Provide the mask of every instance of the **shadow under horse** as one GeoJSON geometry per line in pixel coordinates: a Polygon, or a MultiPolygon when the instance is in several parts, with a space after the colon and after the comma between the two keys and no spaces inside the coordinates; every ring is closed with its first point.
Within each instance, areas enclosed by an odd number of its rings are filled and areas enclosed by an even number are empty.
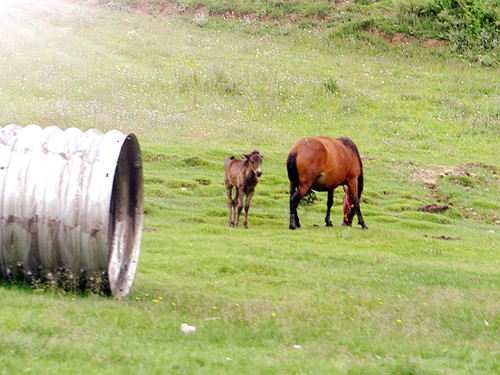
{"type": "MultiPolygon", "coordinates": [[[[360,199],[364,184],[362,162],[357,147],[353,141],[346,137],[337,138],[323,137],[307,137],[298,140],[290,151],[287,160],[287,169],[290,182],[290,229],[300,228],[300,224],[297,209],[299,203],[303,197],[309,194],[311,190],[320,191],[327,191],[328,195],[325,222],[327,226],[331,226],[330,213],[333,202],[333,193],[335,188],[342,185],[347,185],[346,196],[348,194],[347,211],[353,207],[358,219],[358,223],[364,229],[368,229],[365,223],[360,210],[360,199]]],[[[353,214],[347,216],[344,208],[344,218],[343,225],[349,225],[352,221],[353,214]]]]}

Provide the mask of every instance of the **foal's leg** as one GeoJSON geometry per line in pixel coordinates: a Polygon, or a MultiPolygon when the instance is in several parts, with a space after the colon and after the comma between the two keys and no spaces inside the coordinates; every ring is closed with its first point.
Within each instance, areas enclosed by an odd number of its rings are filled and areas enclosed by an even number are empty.
{"type": "Polygon", "coordinates": [[[253,189],[248,193],[247,193],[245,201],[245,207],[244,205],[245,211],[244,222],[244,226],[247,230],[248,229],[247,220],[250,203],[250,201],[253,195],[255,190],[253,189]]]}
{"type": "Polygon", "coordinates": [[[228,226],[231,227],[233,222],[232,219],[233,200],[232,195],[232,186],[226,186],[226,193],[228,197],[227,206],[228,204],[229,215],[228,226]]]}
{"type": "Polygon", "coordinates": [[[234,219],[233,224],[234,228],[237,228],[239,223],[239,219],[241,212],[243,208],[244,193],[244,189],[240,188],[237,189],[237,194],[234,201],[234,219]]]}
{"type": "Polygon", "coordinates": [[[239,216],[237,210],[239,195],[239,190],[237,187],[235,190],[235,195],[232,202],[233,204],[233,227],[236,228],[237,228],[238,224],[238,220],[237,220],[239,216]]]}
{"type": "Polygon", "coordinates": [[[360,201],[358,197],[357,180],[358,179],[347,180],[350,195],[352,200],[355,211],[358,218],[358,224],[362,226],[362,229],[368,229],[368,228],[365,223],[360,210],[360,201]]]}
{"type": "Polygon", "coordinates": [[[325,222],[327,227],[332,227],[332,223],[330,219],[330,216],[331,208],[333,204],[333,195],[334,191],[333,189],[329,191],[328,190],[327,203],[327,209],[326,213],[325,222]]]}

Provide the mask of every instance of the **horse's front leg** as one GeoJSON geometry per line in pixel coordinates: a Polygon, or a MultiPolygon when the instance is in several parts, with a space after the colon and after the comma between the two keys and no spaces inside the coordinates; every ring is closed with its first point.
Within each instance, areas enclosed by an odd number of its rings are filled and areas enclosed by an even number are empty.
{"type": "Polygon", "coordinates": [[[244,222],[244,226],[247,230],[248,228],[247,221],[249,208],[250,204],[250,201],[253,195],[255,190],[253,189],[248,193],[247,193],[245,201],[245,207],[244,205],[245,211],[244,222]]]}
{"type": "Polygon", "coordinates": [[[332,190],[330,191],[328,191],[327,202],[327,209],[325,218],[325,222],[327,227],[332,227],[332,223],[330,219],[330,216],[331,208],[333,204],[333,195],[334,191],[332,190]]]}

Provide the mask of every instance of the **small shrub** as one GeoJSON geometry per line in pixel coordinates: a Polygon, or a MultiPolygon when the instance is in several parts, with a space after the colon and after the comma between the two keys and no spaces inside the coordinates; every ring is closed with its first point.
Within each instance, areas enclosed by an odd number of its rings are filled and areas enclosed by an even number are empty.
{"type": "Polygon", "coordinates": [[[336,80],[334,78],[328,77],[323,80],[323,88],[325,92],[334,94],[339,92],[339,87],[336,80]]]}

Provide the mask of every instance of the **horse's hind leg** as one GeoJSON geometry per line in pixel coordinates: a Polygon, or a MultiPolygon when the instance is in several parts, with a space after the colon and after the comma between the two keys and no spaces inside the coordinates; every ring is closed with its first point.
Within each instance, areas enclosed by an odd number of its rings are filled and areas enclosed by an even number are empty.
{"type": "Polygon", "coordinates": [[[299,203],[302,198],[302,196],[297,188],[291,184],[290,185],[290,222],[289,229],[295,230],[294,229],[300,228],[300,224],[299,219],[297,212],[297,208],[299,203]]]}
{"type": "Polygon", "coordinates": [[[330,190],[332,191],[328,191],[327,202],[327,209],[325,218],[325,222],[327,227],[332,227],[332,223],[330,219],[330,216],[331,208],[333,204],[333,196],[334,190],[330,190]]]}
{"type": "Polygon", "coordinates": [[[360,200],[358,196],[357,181],[358,180],[349,180],[348,182],[347,180],[350,196],[352,200],[354,209],[358,218],[358,224],[362,226],[362,229],[368,229],[368,228],[365,223],[360,210],[360,200]]]}

